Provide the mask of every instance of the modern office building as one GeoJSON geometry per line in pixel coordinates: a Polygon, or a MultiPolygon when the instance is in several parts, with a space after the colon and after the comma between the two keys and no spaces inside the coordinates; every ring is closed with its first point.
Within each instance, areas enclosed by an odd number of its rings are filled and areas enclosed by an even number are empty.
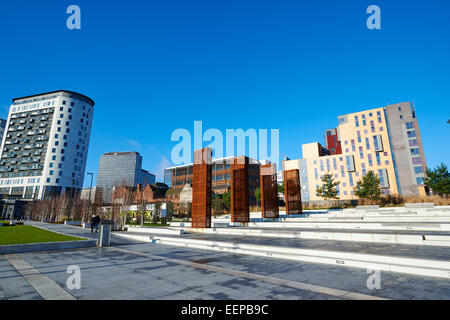
{"type": "Polygon", "coordinates": [[[147,171],[142,169],[142,156],[137,152],[110,152],[102,155],[100,159],[97,178],[96,186],[102,194],[103,199],[103,203],[108,204],[112,203],[112,198],[114,189],[122,186],[135,187],[139,184],[143,184],[143,187],[150,184],[151,185],[155,183],[155,176],[147,171]]]}
{"type": "Polygon", "coordinates": [[[9,198],[39,199],[63,193],[77,193],[82,189],[94,109],[94,100],[78,93],[64,90],[60,90],[13,99],[13,104],[11,105],[1,146],[0,171],[0,193],[9,198]]]}
{"type": "Polygon", "coordinates": [[[283,169],[299,169],[300,173],[302,197],[302,201],[310,201],[323,200],[316,196],[316,190],[322,183],[320,177],[327,173],[332,174],[335,180],[340,182],[338,189],[340,199],[345,200],[355,199],[354,190],[356,184],[369,170],[378,175],[383,194],[418,195],[426,194],[424,183],[426,163],[420,132],[413,103],[406,102],[340,116],[338,118],[338,125],[336,129],[326,130],[325,141],[325,147],[316,142],[302,145],[302,159],[283,161],[283,169]]]}
{"type": "MultiPolygon", "coordinates": [[[[218,194],[222,194],[229,191],[231,184],[231,164],[234,158],[235,157],[225,157],[227,158],[212,159],[212,192],[218,194]]],[[[173,188],[183,188],[187,182],[192,186],[193,168],[193,163],[189,163],[191,164],[170,167],[165,169],[164,178],[164,182],[173,188]]],[[[255,188],[259,188],[260,161],[250,158],[244,157],[248,159],[249,181],[249,185],[250,205],[256,205],[256,199],[254,195],[255,188]]]]}

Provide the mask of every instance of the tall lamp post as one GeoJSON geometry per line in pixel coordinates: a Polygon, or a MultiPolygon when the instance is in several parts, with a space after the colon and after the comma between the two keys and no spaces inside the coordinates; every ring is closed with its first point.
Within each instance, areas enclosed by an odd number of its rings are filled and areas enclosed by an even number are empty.
{"type": "MultiPolygon", "coordinates": [[[[91,194],[93,178],[93,173],[88,172],[87,175],[90,175],[91,177],[89,193],[88,204],[87,216],[86,218],[90,218],[89,217],[91,202],[91,194]]],[[[85,222],[86,224],[87,220],[85,218],[85,222]]]]}

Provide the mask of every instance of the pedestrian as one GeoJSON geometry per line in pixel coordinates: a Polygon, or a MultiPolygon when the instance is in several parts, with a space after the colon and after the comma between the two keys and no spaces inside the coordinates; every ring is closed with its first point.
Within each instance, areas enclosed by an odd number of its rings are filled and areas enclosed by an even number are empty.
{"type": "Polygon", "coordinates": [[[94,214],[93,213],[91,220],[90,218],[91,233],[93,233],[95,227],[95,232],[97,232],[98,228],[98,224],[100,221],[99,217],[94,214]]]}
{"type": "Polygon", "coordinates": [[[95,223],[94,225],[96,234],[98,232],[98,228],[100,224],[101,220],[100,216],[96,216],[95,219],[95,223]]]}

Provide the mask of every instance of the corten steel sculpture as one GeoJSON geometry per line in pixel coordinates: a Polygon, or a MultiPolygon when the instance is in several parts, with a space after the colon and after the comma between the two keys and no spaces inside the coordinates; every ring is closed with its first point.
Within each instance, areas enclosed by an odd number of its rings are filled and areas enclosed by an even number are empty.
{"type": "Polygon", "coordinates": [[[196,150],[194,153],[193,176],[193,185],[192,190],[193,194],[192,203],[192,215],[191,213],[192,228],[211,228],[211,199],[212,187],[211,183],[212,171],[211,161],[212,155],[212,148],[205,148],[200,150],[196,150]]]}
{"type": "Polygon", "coordinates": [[[292,170],[285,170],[284,173],[285,202],[286,208],[286,214],[302,214],[302,208],[300,188],[299,169],[294,169],[292,170]]]}
{"type": "Polygon", "coordinates": [[[237,222],[246,223],[250,221],[249,210],[249,180],[248,169],[249,159],[246,157],[243,156],[232,159],[231,168],[232,177],[231,178],[231,222],[237,222]]]}
{"type": "Polygon", "coordinates": [[[268,164],[260,166],[260,182],[261,200],[262,218],[279,218],[278,197],[278,190],[276,168],[276,164],[268,164]]]}

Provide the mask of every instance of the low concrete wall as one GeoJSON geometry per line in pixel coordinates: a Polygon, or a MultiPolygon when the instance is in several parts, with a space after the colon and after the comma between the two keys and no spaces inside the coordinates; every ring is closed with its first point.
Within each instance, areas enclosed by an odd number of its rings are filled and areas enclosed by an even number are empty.
{"type": "Polygon", "coordinates": [[[435,206],[435,204],[430,202],[426,203],[405,203],[405,208],[434,208],[435,206]]]}
{"type": "Polygon", "coordinates": [[[66,225],[70,225],[81,226],[82,222],[80,221],[65,220],[64,224],[66,225]]]}
{"type": "Polygon", "coordinates": [[[96,240],[81,240],[77,241],[56,242],[46,243],[38,243],[24,244],[2,245],[0,247],[0,254],[8,254],[28,252],[42,251],[61,250],[80,248],[92,247],[96,247],[96,240]]]}

